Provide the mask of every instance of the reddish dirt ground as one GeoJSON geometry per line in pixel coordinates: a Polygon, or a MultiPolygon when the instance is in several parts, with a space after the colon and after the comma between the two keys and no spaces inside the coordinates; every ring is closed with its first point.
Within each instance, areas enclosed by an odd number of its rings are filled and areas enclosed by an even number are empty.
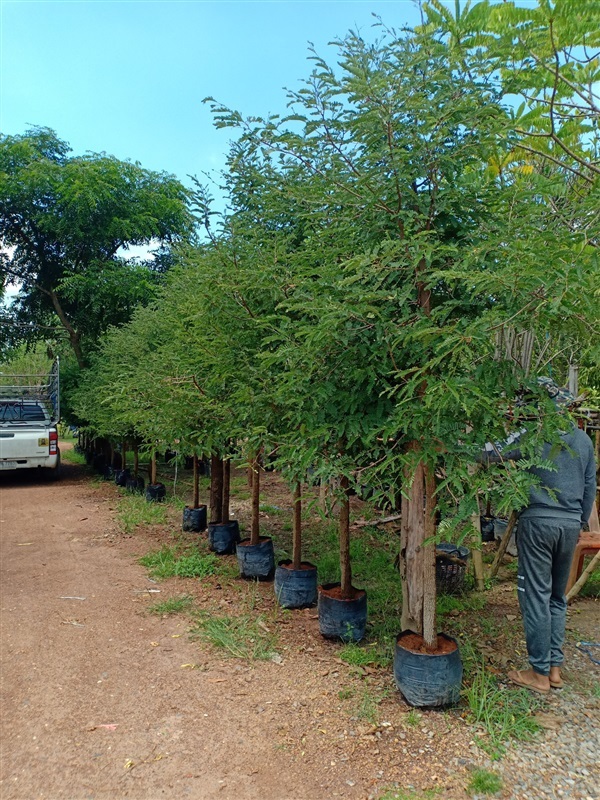
{"type": "Polygon", "coordinates": [[[83,468],[65,463],[63,479],[55,483],[31,475],[0,475],[2,738],[0,784],[1,800],[80,800],[128,798],[155,799],[295,800],[376,797],[395,783],[418,790],[437,789],[436,796],[463,800],[471,766],[477,762],[471,731],[458,714],[421,713],[416,724],[387,670],[354,669],[338,660],[339,646],[320,637],[315,609],[275,615],[272,584],[252,584],[254,608],[267,612],[281,639],[280,659],[250,663],[229,658],[188,636],[189,621],[181,615],[162,617],[148,614],[148,606],[159,598],[190,592],[199,606],[227,609],[238,603],[240,579],[220,582],[173,579],[156,585],[137,562],[154,534],[125,536],[115,522],[116,488],[90,481],[83,468]],[[384,697],[378,708],[378,724],[361,721],[343,695],[350,688],[357,698],[368,691],[384,697]]]}

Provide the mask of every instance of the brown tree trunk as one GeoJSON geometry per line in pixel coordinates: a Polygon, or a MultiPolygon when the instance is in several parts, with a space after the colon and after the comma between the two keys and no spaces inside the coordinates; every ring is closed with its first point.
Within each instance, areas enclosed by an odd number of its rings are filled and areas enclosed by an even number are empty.
{"type": "Polygon", "coordinates": [[[84,369],[86,365],[80,343],[80,337],[78,333],[73,327],[67,317],[60,303],[58,296],[53,289],[46,293],[49,294],[58,318],[68,334],[70,343],[80,368],[84,369]]]}
{"type": "Polygon", "coordinates": [[[231,463],[230,459],[223,459],[223,477],[222,500],[222,522],[229,522],[230,518],[230,492],[231,470],[231,463]]]}
{"type": "Polygon", "coordinates": [[[425,537],[423,567],[423,636],[427,648],[433,651],[437,649],[436,613],[436,575],[435,552],[435,508],[436,504],[435,495],[436,486],[434,472],[432,467],[425,467],[425,493],[424,526],[425,537]]]}
{"type": "Polygon", "coordinates": [[[352,599],[353,594],[352,589],[352,580],[350,554],[350,502],[348,493],[349,483],[349,479],[345,476],[341,478],[340,486],[344,493],[340,508],[339,519],[340,568],[341,576],[341,593],[342,599],[352,599]]]}
{"type": "Polygon", "coordinates": [[[197,454],[194,454],[193,459],[193,508],[199,508],[199,471],[198,458],[197,454]]]}
{"type": "Polygon", "coordinates": [[[251,531],[250,544],[253,545],[259,544],[260,533],[259,522],[260,490],[260,453],[257,453],[252,463],[253,472],[252,493],[252,508],[251,531]]]}
{"type": "Polygon", "coordinates": [[[211,477],[210,500],[210,512],[211,510],[210,520],[212,523],[221,522],[223,510],[222,508],[223,490],[223,461],[218,455],[211,455],[211,477]]]}
{"type": "Polygon", "coordinates": [[[302,521],[301,517],[302,513],[302,490],[301,483],[297,482],[295,487],[294,494],[293,523],[292,565],[294,570],[301,569],[302,551],[302,521]]]}
{"type": "Polygon", "coordinates": [[[416,633],[423,634],[423,541],[425,537],[423,508],[424,496],[424,484],[423,465],[419,462],[412,483],[408,488],[409,476],[405,470],[405,492],[402,498],[400,567],[403,597],[401,623],[402,630],[411,630],[416,633]]]}
{"type": "MultiPolygon", "coordinates": [[[[432,541],[426,545],[424,540],[433,538],[435,531],[435,481],[432,469],[419,462],[407,497],[403,496],[402,505],[400,567],[403,599],[401,625],[403,630],[411,630],[423,636],[426,646],[433,651],[437,643],[435,619],[436,594],[435,571],[435,545],[432,541]]],[[[407,485],[410,476],[405,475],[407,485]]]]}
{"type": "Polygon", "coordinates": [[[154,449],[151,456],[150,473],[150,481],[152,485],[156,484],[157,480],[157,463],[156,452],[154,449]]]}

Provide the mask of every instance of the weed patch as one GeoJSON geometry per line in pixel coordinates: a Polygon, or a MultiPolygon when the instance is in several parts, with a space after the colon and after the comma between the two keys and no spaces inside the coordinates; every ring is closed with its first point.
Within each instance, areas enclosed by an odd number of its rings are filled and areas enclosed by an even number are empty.
{"type": "Polygon", "coordinates": [[[470,712],[469,722],[481,728],[485,737],[476,737],[478,745],[496,761],[505,753],[507,743],[513,740],[530,740],[541,728],[533,717],[533,712],[543,707],[541,700],[534,697],[525,689],[501,689],[494,678],[481,666],[475,674],[472,682],[465,692],[470,712]]]}
{"type": "Polygon", "coordinates": [[[148,503],[143,496],[135,495],[127,495],[120,498],[117,504],[117,515],[119,523],[125,533],[132,533],[138,526],[145,525],[159,525],[166,524],[167,518],[167,505],[160,503],[148,503]]]}
{"type": "Polygon", "coordinates": [[[184,553],[179,552],[177,548],[165,545],[160,550],[149,553],[139,559],[139,563],[147,568],[151,577],[161,580],[172,577],[193,578],[204,578],[210,575],[216,574],[219,568],[219,561],[217,556],[211,553],[203,554],[192,548],[188,548],[184,553]]]}
{"type": "Polygon", "coordinates": [[[268,660],[272,658],[277,650],[278,636],[268,628],[262,616],[254,618],[249,615],[244,615],[236,617],[202,615],[191,632],[192,636],[223,650],[232,657],[247,660],[268,660]]]}
{"type": "Polygon", "coordinates": [[[192,606],[194,601],[192,595],[180,595],[182,596],[169,598],[163,601],[151,605],[148,609],[149,613],[157,615],[172,615],[181,613],[187,610],[192,606]]]}
{"type": "Polygon", "coordinates": [[[501,791],[503,784],[501,777],[496,773],[483,769],[475,769],[472,774],[468,789],[472,794],[495,794],[501,791]]]}

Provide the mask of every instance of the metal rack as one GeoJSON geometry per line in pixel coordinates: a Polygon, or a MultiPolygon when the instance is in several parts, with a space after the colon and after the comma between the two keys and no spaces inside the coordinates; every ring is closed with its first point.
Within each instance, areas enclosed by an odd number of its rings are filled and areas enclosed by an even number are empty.
{"type": "Polygon", "coordinates": [[[14,403],[38,402],[43,404],[51,418],[51,424],[56,424],[60,418],[60,386],[59,359],[56,357],[48,374],[26,374],[20,375],[10,374],[6,375],[0,372],[0,400],[9,400],[14,403]]]}

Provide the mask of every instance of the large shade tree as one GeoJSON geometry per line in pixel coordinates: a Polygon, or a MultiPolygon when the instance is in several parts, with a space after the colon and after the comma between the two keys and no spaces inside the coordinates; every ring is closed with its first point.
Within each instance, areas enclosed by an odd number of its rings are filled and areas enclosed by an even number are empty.
{"type": "Polygon", "coordinates": [[[87,356],[100,334],[112,324],[120,324],[127,320],[138,303],[145,303],[153,296],[156,280],[165,262],[165,249],[189,236],[192,231],[192,220],[188,211],[186,189],[172,176],[143,169],[138,163],[122,161],[105,154],[70,155],[70,147],[51,130],[38,127],[22,135],[0,136],[0,242],[2,246],[0,265],[0,283],[15,285],[19,291],[17,298],[4,313],[3,335],[13,341],[25,338],[43,338],[54,325],[66,336],[80,366],[84,366],[87,356]],[[162,251],[155,263],[133,263],[125,257],[128,248],[143,245],[162,251]]]}

